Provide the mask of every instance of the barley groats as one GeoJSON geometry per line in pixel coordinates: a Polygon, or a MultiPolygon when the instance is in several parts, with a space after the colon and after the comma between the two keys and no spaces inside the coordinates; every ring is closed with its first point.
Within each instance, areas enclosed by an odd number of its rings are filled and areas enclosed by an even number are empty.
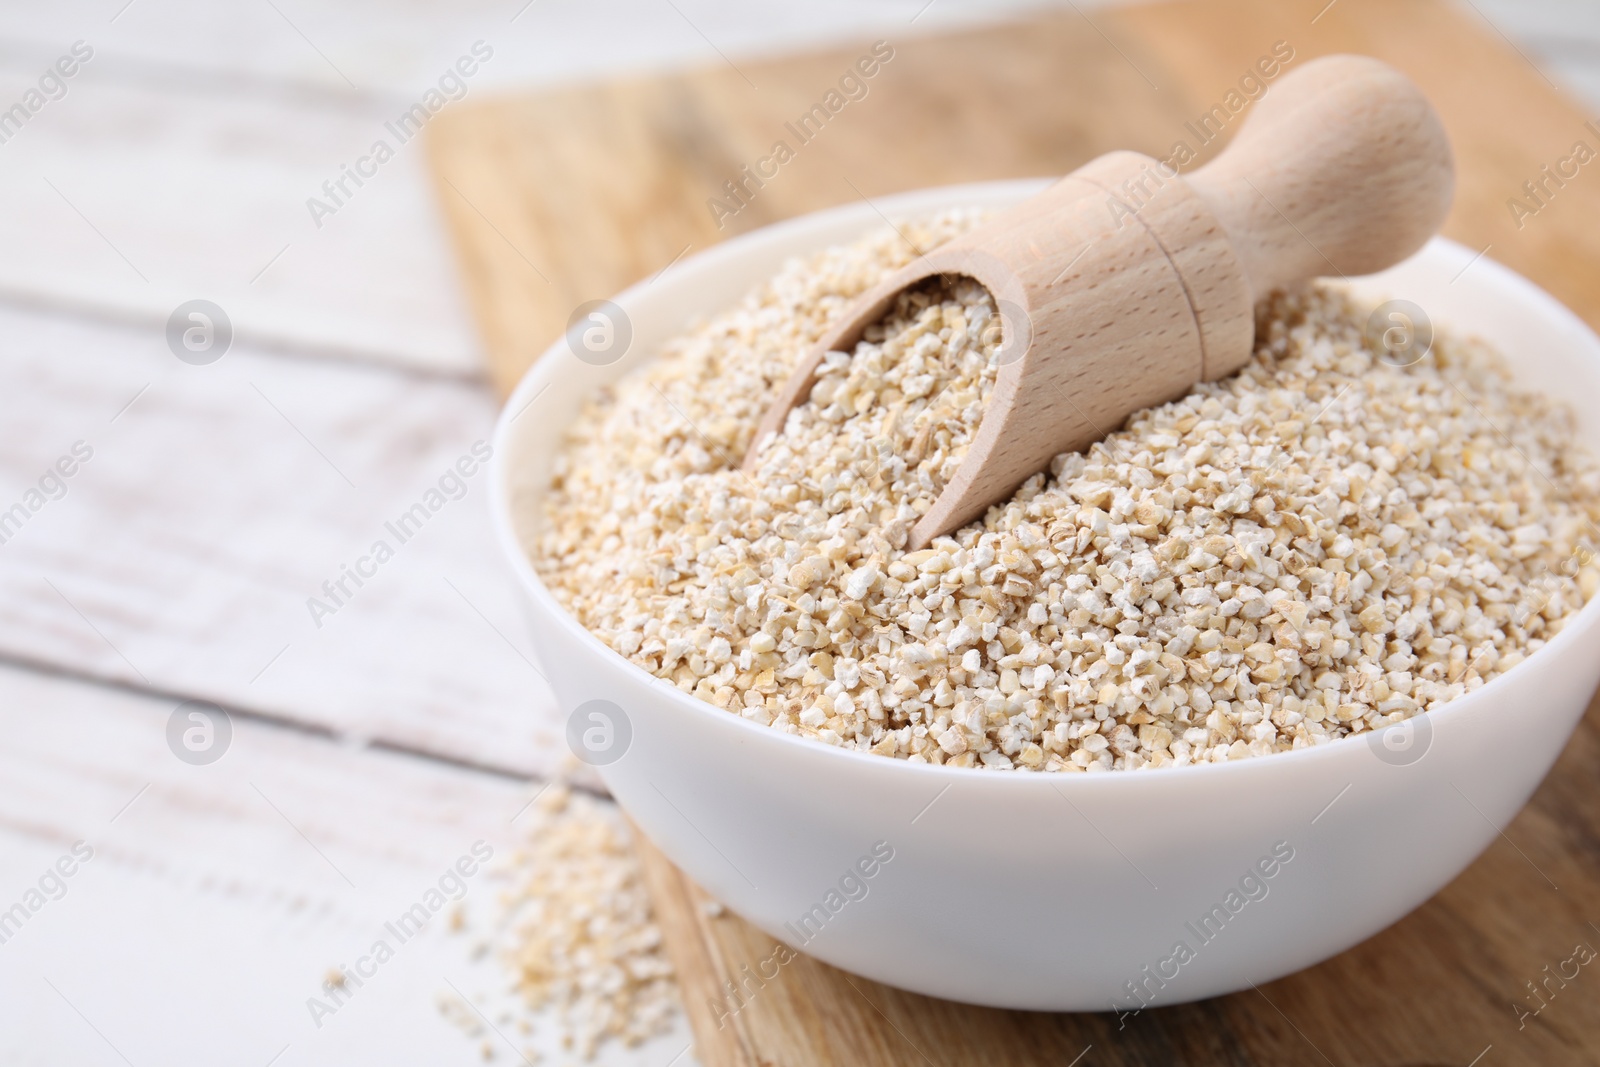
{"type": "MultiPolygon", "coordinates": [[[[505,968],[514,999],[491,1010],[498,1023],[454,988],[439,999],[440,1010],[470,1036],[482,1040],[485,1060],[493,1058],[493,1036],[509,1042],[511,1033],[529,1045],[516,1051],[527,1064],[541,1059],[534,1038],[539,1025],[551,1025],[560,1046],[589,1062],[612,1040],[631,1048],[671,1031],[679,1013],[678,991],[629,830],[614,807],[572,790],[559,780],[546,786],[521,814],[525,842],[491,873],[504,884],[492,929],[477,929],[482,952],[493,944],[505,968]]],[[[453,929],[467,926],[463,913],[456,913],[453,929]]]]}
{"type": "Polygon", "coordinates": [[[1000,339],[990,295],[970,281],[934,282],[904,296],[852,354],[829,356],[810,402],[798,406],[748,477],[739,464],[772,393],[847,301],[928,247],[970,228],[981,216],[958,211],[794,262],[736,307],[701,324],[587,407],[571,431],[528,549],[545,583],[579,620],[620,653],[709,703],[773,728],[890,757],[964,766],[1059,771],[1129,769],[1242,758],[1328,742],[1436,707],[1508,668],[1545,643],[1600,585],[1591,550],[1600,513],[1600,472],[1575,442],[1570,413],[1516,387],[1496,352],[1443,334],[1426,360],[1404,369],[1385,365],[1363,342],[1364,312],[1330,289],[1276,297],[1259,309],[1257,352],[1240,374],[1143,413],[1084,454],[1064,455],[983,519],[915,554],[904,551],[907,532],[954,472],[981,419],[1000,339]]]}

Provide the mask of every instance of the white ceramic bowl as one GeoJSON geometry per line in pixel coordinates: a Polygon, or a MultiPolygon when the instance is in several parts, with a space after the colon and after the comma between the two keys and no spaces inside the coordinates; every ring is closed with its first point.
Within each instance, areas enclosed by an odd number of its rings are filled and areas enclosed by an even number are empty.
{"type": "MultiPolygon", "coordinates": [[[[850,240],[883,223],[873,206],[857,204],[813,214],[721,244],[616,297],[633,321],[634,338],[627,356],[607,368],[585,365],[558,342],[531,369],[507,405],[495,438],[493,505],[500,542],[523,587],[541,662],[565,713],[594,698],[611,701],[626,713],[632,737],[622,757],[599,770],[615,798],[659,848],[709,892],[771,935],[848,971],[925,994],[1012,1009],[1089,1010],[1168,1004],[1235,991],[1317,963],[1385,928],[1434,894],[1477,856],[1524,804],[1556,758],[1600,680],[1600,598],[1527,662],[1435,713],[1377,736],[1232,763],[1142,772],[1068,776],[955,769],[884,759],[782,734],[695,700],[607,649],[560,607],[529,565],[515,528],[545,487],[554,450],[585,397],[639,365],[696,316],[726,308],[791,256],[850,240]]],[[[1449,241],[1435,240],[1407,263],[1355,284],[1364,292],[1413,300],[1452,329],[1477,333],[1508,353],[1523,383],[1563,397],[1600,396],[1600,339],[1551,297],[1514,273],[1449,241]]],[[[1044,187],[1039,180],[942,188],[883,199],[877,207],[898,218],[956,205],[1008,205],[1044,187]]],[[[1600,449],[1600,420],[1590,404],[1582,412],[1587,443],[1600,449]]]]}

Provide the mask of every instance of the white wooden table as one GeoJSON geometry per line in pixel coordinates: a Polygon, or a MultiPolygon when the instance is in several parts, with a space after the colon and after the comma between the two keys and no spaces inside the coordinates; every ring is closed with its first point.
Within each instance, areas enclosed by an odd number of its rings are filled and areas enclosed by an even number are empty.
{"type": "MultiPolygon", "coordinates": [[[[306,607],[460,456],[489,435],[495,412],[414,141],[317,226],[306,204],[478,40],[494,52],[467,83],[469,96],[641,67],[713,62],[879,30],[913,34],[994,15],[951,0],[771,5],[655,0],[622,3],[245,0],[76,0],[0,12],[0,120],[78,40],[94,53],[0,148],[0,536],[0,971],[0,1064],[481,1063],[482,1050],[438,1014],[435,998],[454,987],[487,1009],[500,976],[438,917],[317,1026],[307,1008],[332,967],[354,961],[477,840],[503,854],[518,839],[517,815],[564,753],[560,727],[489,534],[482,474],[320,626],[306,607]],[[195,366],[175,358],[164,333],[169,314],[193,298],[222,306],[236,335],[220,361],[195,366]],[[191,766],[168,747],[168,720],[185,700],[211,701],[230,712],[234,735],[222,760],[191,766]],[[2,519],[77,442],[93,455],[13,531],[2,519]]],[[[1476,0],[1476,6],[1531,57],[1600,107],[1600,17],[1592,0],[1476,0]]],[[[690,1062],[683,1031],[607,1061],[651,1066],[690,1062]]],[[[467,880],[465,908],[487,915],[496,890],[482,877],[467,880]]],[[[496,1062],[522,1063],[518,1046],[487,1029],[496,1062]]]]}

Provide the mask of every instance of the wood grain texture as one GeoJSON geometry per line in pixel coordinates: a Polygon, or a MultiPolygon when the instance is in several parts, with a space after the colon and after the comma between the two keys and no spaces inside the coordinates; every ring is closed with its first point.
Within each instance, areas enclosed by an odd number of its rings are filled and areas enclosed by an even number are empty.
{"type": "MultiPolygon", "coordinates": [[[[1526,273],[1600,325],[1600,233],[1581,223],[1600,208],[1600,182],[1572,181],[1518,231],[1504,201],[1583,136],[1583,114],[1470,13],[1438,0],[1337,1],[1204,0],[1096,13],[1093,27],[1076,13],[952,38],[902,42],[864,101],[849,106],[719,229],[704,203],[821,94],[862,49],[741,67],[761,91],[718,69],[466,107],[435,128],[431,152],[500,389],[508,388],[580,301],[608,294],[727,234],[859,196],[966,180],[1062,173],[1114,147],[1165,157],[1185,137],[1203,164],[1237,128],[1201,145],[1184,124],[1209,111],[1278,40],[1291,43],[1298,62],[1333,51],[1373,53],[1410,75],[1439,108],[1457,154],[1460,188],[1445,232],[1526,273]]],[[[1582,943],[1600,947],[1600,789],[1591,770],[1600,756],[1600,706],[1594,707],[1531,805],[1457,882],[1389,930],[1331,961],[1252,992],[1130,1017],[1007,1013],[938,1002],[861,981],[799,956],[729,1014],[725,983],[773,958],[775,943],[734,916],[709,917],[699,891],[646,849],[667,936],[682,969],[702,1059],[719,1067],[828,1064],[1072,1063],[1121,1064],[1358,1064],[1391,1067],[1452,1063],[1590,1064],[1600,1060],[1600,981],[1583,970],[1535,1017],[1518,1019],[1518,1006],[1538,1007],[1527,983],[1542,980],[1582,943]]]]}
{"type": "MultiPolygon", "coordinates": [[[[1422,248],[1434,236],[1451,206],[1455,177],[1449,143],[1436,109],[1409,78],[1388,64],[1367,56],[1343,54],[1296,60],[1288,70],[1274,62],[1251,71],[1257,84],[1270,83],[1270,91],[1247,109],[1221,154],[1183,180],[1210,206],[1244,268],[1255,300],[1276,289],[1296,287],[1316,277],[1369,274],[1389,268],[1422,248]],[[1261,71],[1277,71],[1270,81],[1261,71]]],[[[1210,272],[1205,262],[1196,263],[1196,283],[1210,272]]],[[[1248,361],[1248,351],[1240,353],[1230,372],[1248,361]]]]}
{"type": "MultiPolygon", "coordinates": [[[[478,351],[450,265],[416,141],[403,145],[383,124],[404,109],[400,102],[301,93],[133,67],[98,52],[70,81],[68,95],[47,105],[3,145],[0,194],[12,208],[0,216],[0,300],[141,325],[157,336],[179,303],[204,297],[224,307],[240,340],[296,353],[363,360],[465,378],[481,373],[478,351]],[[321,187],[381,138],[391,143],[397,155],[351,196],[331,216],[312,218],[307,199],[331,201],[321,187]]],[[[0,50],[0,99],[14,100],[59,52],[14,56],[0,50]]]]}
{"type": "Polygon", "coordinates": [[[241,344],[211,366],[190,366],[175,360],[158,333],[0,308],[0,326],[9,341],[0,376],[0,512],[9,512],[77,440],[94,453],[66,483],[65,495],[0,528],[0,657],[166,694],[180,694],[299,723],[356,743],[383,743],[519,773],[548,774],[566,753],[555,713],[490,531],[486,474],[479,470],[404,544],[388,529],[492,432],[493,400],[481,386],[338,362],[282,359],[241,344]],[[395,554],[337,605],[323,589],[381,541],[395,554]],[[336,611],[313,619],[308,603],[313,596],[336,611]]]}

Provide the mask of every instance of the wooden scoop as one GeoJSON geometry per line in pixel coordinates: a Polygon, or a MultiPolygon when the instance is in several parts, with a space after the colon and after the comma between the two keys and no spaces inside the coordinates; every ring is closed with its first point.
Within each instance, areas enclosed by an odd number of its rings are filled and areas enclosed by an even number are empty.
{"type": "Polygon", "coordinates": [[[1375,58],[1344,55],[1321,58],[1287,74],[1258,100],[1231,145],[1213,161],[1188,176],[1137,152],[1117,151],[1098,158],[1022,204],[923,256],[860,297],[799,366],[765,415],[744,466],[759,470],[758,451],[772,433],[781,432],[790,409],[808,397],[826,351],[851,351],[867,326],[880,319],[901,290],[936,275],[971,276],[997,300],[1002,334],[997,375],[979,430],[955,475],[909,535],[913,551],[982,515],[1060,453],[1081,450],[1117,429],[1132,412],[1182,396],[1196,381],[1220,379],[1242,368],[1252,353],[1256,299],[1321,275],[1365,274],[1386,268],[1420,248],[1442,223],[1451,201],[1455,176],[1448,139],[1433,108],[1408,78],[1375,58]]]}

